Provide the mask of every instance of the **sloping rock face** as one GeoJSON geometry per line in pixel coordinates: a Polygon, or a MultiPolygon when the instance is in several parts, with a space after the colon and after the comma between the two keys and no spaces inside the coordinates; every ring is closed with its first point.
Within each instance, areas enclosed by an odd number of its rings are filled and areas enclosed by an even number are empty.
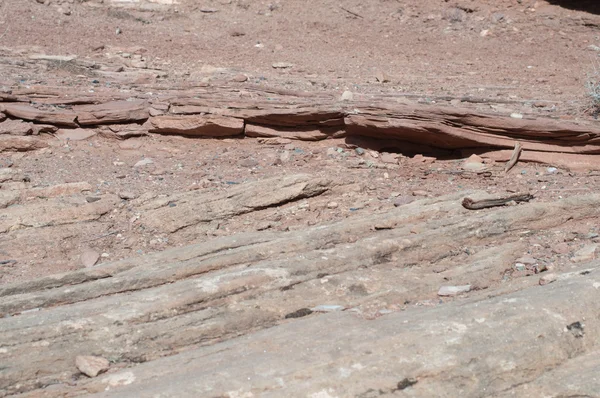
{"type": "MultiPolygon", "coordinates": [[[[507,208],[472,211],[461,207],[463,197],[484,197],[480,192],[462,192],[441,197],[424,199],[389,210],[350,217],[345,220],[282,232],[249,232],[69,272],[0,286],[0,389],[2,396],[21,393],[25,396],[142,396],[156,394],[163,396],[329,396],[333,397],[386,395],[427,396],[501,396],[510,392],[549,391],[544,381],[549,368],[559,381],[579,371],[590,375],[597,367],[594,354],[598,352],[600,263],[585,263],[538,284],[539,277],[512,280],[505,277],[527,246],[519,236],[545,236],[547,231],[568,221],[578,223],[600,216],[600,195],[574,196],[557,202],[521,204],[507,208]],[[93,378],[78,378],[82,357],[92,357],[107,371],[93,378]],[[470,286],[453,299],[438,296],[440,286],[470,286]]],[[[333,182],[305,175],[291,175],[242,184],[224,194],[204,190],[132,202],[146,229],[181,230],[210,221],[325,193],[333,182]]],[[[90,186],[76,184],[26,195],[50,197],[45,205],[18,205],[3,210],[4,230],[14,233],[81,222],[95,222],[115,205],[115,198],[106,196],[87,204],[51,197],[89,190],[90,186]]],[[[579,385],[552,383],[556,395],[583,394],[597,387],[592,377],[579,385]]]]}

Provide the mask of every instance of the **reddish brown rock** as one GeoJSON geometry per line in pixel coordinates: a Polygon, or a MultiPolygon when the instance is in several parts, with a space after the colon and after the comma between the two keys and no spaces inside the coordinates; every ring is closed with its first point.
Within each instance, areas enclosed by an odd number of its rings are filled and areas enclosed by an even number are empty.
{"type": "Polygon", "coordinates": [[[0,139],[0,152],[20,152],[31,151],[41,149],[47,147],[46,142],[40,138],[28,136],[2,136],[0,139]]]}
{"type": "Polygon", "coordinates": [[[136,100],[132,101],[114,101],[96,105],[87,105],[75,107],[73,111],[77,112],[79,124],[83,126],[89,125],[129,123],[136,122],[145,121],[149,116],[147,103],[142,100],[136,100]]]}
{"type": "Polygon", "coordinates": [[[138,137],[143,136],[148,134],[146,128],[138,124],[128,124],[126,125],[111,125],[107,127],[107,130],[113,133],[117,138],[121,139],[125,139],[133,137],[138,137]]]}
{"type": "Polygon", "coordinates": [[[51,111],[41,110],[29,105],[13,103],[2,104],[5,113],[15,118],[42,123],[70,127],[78,127],[77,122],[76,124],[77,115],[71,111],[61,110],[51,111]]]}
{"type": "Polygon", "coordinates": [[[45,133],[46,134],[54,134],[57,130],[58,132],[58,127],[51,125],[32,124],[33,135],[37,135],[45,133]]]}
{"type": "Polygon", "coordinates": [[[348,135],[390,139],[439,149],[488,148],[506,149],[513,148],[516,140],[522,143],[524,153],[529,151],[589,154],[600,153],[600,146],[597,141],[600,137],[600,129],[594,127],[567,122],[559,122],[547,119],[522,119],[478,113],[471,110],[447,107],[404,105],[388,106],[381,103],[355,111],[344,118],[348,135]]]}
{"type": "Polygon", "coordinates": [[[300,140],[311,141],[323,140],[329,137],[339,137],[343,136],[344,131],[334,127],[332,128],[324,128],[312,127],[304,128],[300,126],[296,128],[290,127],[279,127],[275,128],[251,124],[246,124],[245,131],[246,136],[253,137],[281,137],[283,138],[300,140]]]}
{"type": "Polygon", "coordinates": [[[244,120],[230,117],[210,116],[157,116],[149,119],[145,125],[150,133],[167,134],[174,134],[190,136],[234,136],[242,134],[244,130],[244,120]]]}
{"type": "Polygon", "coordinates": [[[165,114],[165,111],[159,110],[161,109],[157,109],[154,107],[150,107],[149,110],[149,115],[153,117],[160,116],[165,114]]]}
{"type": "Polygon", "coordinates": [[[24,122],[20,120],[6,120],[0,124],[0,134],[5,134],[21,136],[31,135],[33,132],[32,123],[24,122]]]}
{"type": "Polygon", "coordinates": [[[276,126],[296,128],[300,127],[311,128],[315,128],[315,126],[326,127],[336,127],[342,129],[344,125],[344,115],[341,110],[336,108],[324,107],[320,108],[316,107],[314,108],[270,109],[262,109],[258,110],[250,109],[240,110],[239,117],[242,117],[249,123],[266,126],[276,126]]]}
{"type": "MultiPolygon", "coordinates": [[[[573,171],[596,170],[600,170],[600,164],[598,155],[592,155],[565,153],[528,151],[523,151],[519,158],[519,162],[527,162],[540,163],[549,165],[573,171]]],[[[501,162],[505,162],[509,160],[513,151],[511,150],[502,150],[487,152],[480,156],[501,162]]]]}

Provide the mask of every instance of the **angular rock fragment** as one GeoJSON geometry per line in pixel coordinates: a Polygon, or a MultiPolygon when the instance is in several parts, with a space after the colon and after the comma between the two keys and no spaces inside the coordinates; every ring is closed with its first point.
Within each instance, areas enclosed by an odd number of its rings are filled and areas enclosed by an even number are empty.
{"type": "Polygon", "coordinates": [[[589,244],[580,249],[576,251],[571,261],[575,263],[579,263],[593,260],[596,256],[596,252],[599,244],[589,244]]]}
{"type": "Polygon", "coordinates": [[[94,250],[88,249],[83,252],[80,257],[81,263],[84,267],[89,267],[87,268],[94,266],[98,261],[100,257],[100,254],[94,250]]]}
{"type": "Polygon", "coordinates": [[[465,285],[461,286],[443,286],[439,289],[437,294],[440,296],[454,296],[463,293],[469,292],[471,289],[471,285],[465,285]]]}
{"type": "Polygon", "coordinates": [[[104,372],[109,369],[110,364],[109,361],[104,358],[96,356],[77,356],[76,359],[76,365],[79,370],[83,373],[89,377],[95,377],[99,374],[104,372]]]}

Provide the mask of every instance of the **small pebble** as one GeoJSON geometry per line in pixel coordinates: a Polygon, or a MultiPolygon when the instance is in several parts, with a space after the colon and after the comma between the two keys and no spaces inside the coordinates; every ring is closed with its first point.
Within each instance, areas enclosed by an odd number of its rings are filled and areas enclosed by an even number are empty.
{"type": "Polygon", "coordinates": [[[557,279],[557,275],[555,274],[546,274],[539,279],[539,285],[543,286],[551,283],[556,281],[557,279]]]}
{"type": "Polygon", "coordinates": [[[130,200],[135,199],[136,195],[134,193],[127,191],[122,191],[121,193],[120,191],[118,195],[121,199],[126,200],[130,200]]]}

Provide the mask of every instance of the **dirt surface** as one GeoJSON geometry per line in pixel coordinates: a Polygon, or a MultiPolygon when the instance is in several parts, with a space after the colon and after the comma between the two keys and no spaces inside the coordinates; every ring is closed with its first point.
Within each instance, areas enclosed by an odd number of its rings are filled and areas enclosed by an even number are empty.
{"type": "MultiPolygon", "coordinates": [[[[233,1],[182,2],[172,5],[155,2],[46,2],[20,0],[0,3],[3,17],[0,44],[5,56],[0,78],[5,89],[20,90],[66,86],[80,93],[108,94],[116,92],[126,95],[144,90],[143,82],[156,90],[227,81],[243,72],[250,80],[246,84],[332,93],[350,90],[368,100],[370,94],[390,95],[393,101],[450,103],[450,98],[475,97],[491,103],[459,103],[492,113],[538,115],[566,118],[580,117],[587,104],[584,82],[598,53],[589,47],[598,44],[598,16],[543,2],[488,1],[468,2],[424,1],[414,5],[395,1],[357,2],[314,1],[301,3],[233,1]],[[126,82],[65,61],[19,62],[34,53],[66,56],[101,65],[144,63],[126,82]],[[275,69],[271,65],[278,62],[292,63],[291,68],[275,69]],[[150,78],[145,67],[159,71],[150,78]]],[[[29,176],[29,188],[84,181],[94,187],[89,195],[125,192],[139,196],[198,189],[225,190],[230,185],[274,175],[302,172],[334,177],[341,184],[352,184],[357,187],[342,198],[331,198],[339,207],[330,210],[322,203],[309,211],[281,216],[265,210],[253,220],[227,220],[211,233],[231,233],[256,228],[256,222],[276,218],[274,228],[333,220],[352,215],[351,208],[370,206],[370,211],[392,206],[397,197],[411,197],[414,192],[435,196],[468,188],[486,189],[491,193],[535,191],[540,201],[593,191],[599,177],[559,170],[548,172],[548,166],[519,164],[508,176],[498,173],[493,177],[452,175],[460,171],[460,160],[427,162],[404,160],[390,169],[370,151],[363,156],[344,146],[343,140],[264,146],[253,139],[220,141],[158,136],[132,139],[140,144],[123,150],[117,142],[98,137],[82,142],[52,142],[52,148],[36,154],[2,154],[1,162],[29,176]],[[132,167],[139,159],[152,158],[155,164],[140,168],[132,167]],[[369,166],[355,163],[364,156],[369,166]]],[[[1,270],[3,283],[77,268],[79,253],[88,246],[107,255],[101,262],[154,251],[208,237],[156,236],[129,226],[130,211],[125,200],[103,223],[57,245],[23,253],[10,242],[3,244],[6,258],[19,258],[19,263],[1,270]]]]}
{"type": "MultiPolygon", "coordinates": [[[[147,116],[119,115],[113,125],[90,111],[95,121],[85,126],[80,112],[76,123],[44,121],[48,114],[14,116],[7,104],[29,104],[55,115],[114,100],[145,100],[152,118],[170,113],[216,115],[214,108],[189,108],[219,92],[222,109],[233,109],[240,103],[283,107],[279,96],[287,95],[287,106],[302,106],[307,101],[367,105],[449,106],[511,119],[574,123],[589,129],[599,128],[584,84],[593,76],[600,51],[600,14],[594,2],[492,0],[357,1],[235,1],[0,0],[0,134],[3,138],[0,153],[0,284],[9,300],[0,313],[9,320],[39,310],[136,290],[103,291],[92,297],[70,299],[39,298],[56,286],[44,278],[58,273],[97,272],[129,262],[142,269],[147,257],[152,265],[182,261],[177,250],[239,236],[286,237],[373,218],[382,221],[369,230],[335,230],[321,246],[306,248],[307,258],[327,258],[328,245],[350,247],[374,231],[395,229],[382,220],[408,206],[410,215],[423,202],[423,210],[404,224],[405,231],[389,240],[416,239],[431,233],[443,245],[428,253],[426,238],[416,254],[397,266],[387,256],[369,276],[356,260],[347,260],[354,273],[328,287],[330,269],[290,283],[237,300],[238,289],[208,301],[221,311],[245,311],[251,307],[270,314],[228,329],[220,324],[199,342],[193,339],[164,350],[151,346],[110,361],[114,371],[269,328],[281,321],[320,312],[306,309],[337,299],[358,318],[372,320],[389,314],[440,306],[456,300],[479,300],[553,282],[554,275],[567,273],[596,258],[600,218],[591,205],[564,205],[573,215],[546,210],[558,203],[598,192],[600,177],[597,167],[568,168],[559,162],[522,162],[506,173],[506,159],[460,152],[434,154],[408,147],[369,149],[334,135],[304,140],[247,136],[199,137],[149,133],[147,116]],[[494,209],[458,212],[458,194],[501,198],[520,193],[533,193],[532,204],[509,203],[494,220],[500,230],[476,239],[494,209]],[[464,220],[472,232],[455,240],[434,233],[464,220]],[[465,270],[464,264],[489,256],[499,258],[489,273],[465,270]],[[418,288],[400,294],[389,281],[419,280],[418,288]],[[533,227],[511,218],[510,208],[539,209],[523,215],[533,227]],[[470,289],[448,295],[437,293],[442,284],[457,288],[468,284],[470,289]],[[322,191],[313,187],[297,175],[308,176],[322,191]],[[397,269],[410,270],[401,278],[393,273],[397,269]],[[287,192],[281,198],[268,196],[279,190],[287,192]],[[296,288],[293,299],[281,295],[296,288]]],[[[77,382],[82,377],[73,366],[60,375],[16,385],[9,371],[0,381],[8,393],[54,394],[43,389],[55,383],[62,396],[71,396],[67,383],[83,387],[73,395],[103,391],[77,382]]],[[[302,253],[299,242],[282,239],[283,263],[302,253]]],[[[391,395],[409,391],[416,382],[402,380],[386,391],[391,395]]],[[[234,268],[259,261],[247,255],[226,266],[234,268]]],[[[109,355],[96,345],[92,353],[79,350],[78,355],[109,355]]],[[[575,140],[598,142],[593,134],[581,133],[575,140]]],[[[156,286],[180,281],[176,276],[156,282],[156,286]]],[[[166,396],[193,396],[190,390],[166,396]]],[[[0,350],[12,345],[0,339],[0,350]]],[[[229,240],[227,250],[237,249],[229,240]]]]}
{"type": "MultiPolygon", "coordinates": [[[[149,66],[166,70],[167,82],[177,81],[182,84],[202,80],[212,68],[227,68],[248,73],[251,81],[258,83],[296,86],[305,90],[350,90],[360,92],[386,92],[416,94],[425,98],[429,95],[476,96],[501,100],[547,100],[547,113],[560,116],[580,110],[586,101],[583,87],[597,57],[593,46],[600,46],[597,15],[565,8],[543,1],[437,1],[401,2],[393,0],[355,1],[260,2],[237,0],[186,2],[169,6],[152,2],[122,1],[47,1],[50,7],[35,1],[18,0],[1,3],[3,19],[0,46],[17,49],[36,47],[47,54],[72,55],[91,60],[117,56],[120,52],[142,54],[149,66]],[[293,68],[274,70],[271,65],[278,62],[292,63],[293,68]],[[378,74],[384,74],[390,81],[384,84],[376,84],[378,74]]],[[[42,74],[22,72],[20,76],[2,76],[6,84],[30,84],[47,81],[42,74]]],[[[115,84],[108,79],[100,79],[100,85],[115,84]]]]}

